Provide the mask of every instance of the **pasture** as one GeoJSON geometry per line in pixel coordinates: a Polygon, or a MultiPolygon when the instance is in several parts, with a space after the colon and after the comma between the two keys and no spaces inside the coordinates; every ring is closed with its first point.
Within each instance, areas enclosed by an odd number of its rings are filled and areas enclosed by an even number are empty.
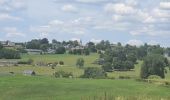
{"type": "MultiPolygon", "coordinates": [[[[39,61],[46,62],[46,63],[60,61],[64,61],[65,64],[62,66],[58,66],[53,69],[51,67],[45,66],[24,65],[5,67],[0,67],[0,100],[94,100],[93,97],[99,97],[103,98],[104,94],[106,93],[114,98],[119,98],[114,100],[138,100],[137,97],[142,98],[140,100],[144,100],[142,99],[149,100],[170,100],[170,87],[158,84],[152,84],[145,82],[141,82],[134,80],[139,78],[140,71],[140,67],[143,61],[138,61],[138,64],[135,65],[135,69],[132,71],[116,71],[108,73],[108,78],[116,78],[116,79],[85,79],[75,78],[69,79],[55,78],[53,75],[54,72],[61,70],[67,72],[73,72],[74,77],[78,77],[84,73],[84,69],[80,69],[76,67],[76,62],[77,58],[84,58],[85,62],[85,67],[100,67],[99,65],[91,64],[100,56],[97,54],[92,54],[89,56],[72,55],[66,54],[61,55],[22,55],[22,59],[18,60],[26,60],[30,59],[30,58],[34,60],[34,64],[39,61]],[[38,76],[23,76],[22,74],[24,70],[34,70],[38,76]],[[132,79],[126,79],[122,80],[118,79],[121,76],[128,76],[132,79]],[[13,72],[16,73],[12,75],[8,72],[13,72]],[[124,96],[127,99],[119,99],[124,96]]],[[[166,77],[166,78],[159,81],[170,81],[170,73],[168,67],[166,77]]],[[[105,98],[100,100],[106,100],[105,98]]]]}
{"type": "Polygon", "coordinates": [[[160,98],[165,98],[165,100],[169,100],[170,98],[170,87],[166,87],[147,83],[142,82],[138,82],[134,80],[117,80],[101,79],[95,80],[97,79],[59,79],[52,77],[47,77],[37,76],[33,77],[29,76],[4,76],[0,78],[0,100],[82,100],[80,99],[88,100],[90,99],[84,99],[95,96],[103,96],[106,91],[108,95],[112,95],[114,97],[124,96],[131,97],[144,97],[153,98],[148,100],[160,100],[160,98]]]}

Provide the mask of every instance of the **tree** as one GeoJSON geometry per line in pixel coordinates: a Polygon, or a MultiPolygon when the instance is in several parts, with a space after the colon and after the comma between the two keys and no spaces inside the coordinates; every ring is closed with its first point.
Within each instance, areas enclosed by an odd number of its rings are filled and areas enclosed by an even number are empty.
{"type": "Polygon", "coordinates": [[[114,68],[113,67],[111,63],[109,62],[107,62],[103,64],[102,69],[107,72],[112,72],[114,68]]]}
{"type": "Polygon", "coordinates": [[[161,77],[162,78],[166,77],[165,76],[164,74],[165,72],[165,68],[167,65],[165,61],[165,57],[161,56],[163,55],[155,54],[150,54],[152,55],[148,55],[144,60],[143,64],[141,68],[141,73],[140,74],[141,78],[147,78],[151,75],[157,75],[161,77]]]}
{"type": "Polygon", "coordinates": [[[43,44],[49,44],[49,42],[47,38],[44,38],[40,40],[40,43],[43,44]]]}
{"type": "Polygon", "coordinates": [[[90,55],[90,53],[89,49],[84,49],[84,54],[86,55],[90,55]]]}
{"type": "Polygon", "coordinates": [[[89,67],[85,69],[84,74],[82,77],[85,78],[106,78],[107,77],[107,73],[103,70],[101,68],[93,67],[89,67]]]}
{"type": "Polygon", "coordinates": [[[29,49],[40,49],[40,44],[41,46],[40,41],[41,40],[34,39],[32,40],[31,41],[26,43],[26,48],[29,49]]]}
{"type": "Polygon", "coordinates": [[[40,47],[41,50],[45,52],[47,52],[48,48],[48,44],[41,44],[40,47]]]}
{"type": "Polygon", "coordinates": [[[95,44],[96,43],[90,42],[86,44],[90,52],[96,53],[97,52],[95,44]]]}
{"type": "Polygon", "coordinates": [[[64,54],[66,51],[65,47],[59,47],[57,48],[55,53],[58,54],[64,54]]]}
{"type": "Polygon", "coordinates": [[[4,48],[3,47],[3,46],[0,42],[0,49],[4,48]]]}
{"type": "Polygon", "coordinates": [[[3,49],[0,50],[0,59],[4,58],[7,59],[20,59],[21,57],[19,52],[17,51],[16,50],[3,48],[3,49]]]}
{"type": "Polygon", "coordinates": [[[82,58],[78,58],[76,64],[77,67],[82,68],[83,68],[84,64],[84,59],[82,58]]]}

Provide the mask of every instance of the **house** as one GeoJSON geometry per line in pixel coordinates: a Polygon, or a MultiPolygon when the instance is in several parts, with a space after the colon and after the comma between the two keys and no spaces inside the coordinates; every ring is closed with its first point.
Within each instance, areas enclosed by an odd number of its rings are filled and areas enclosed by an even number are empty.
{"type": "Polygon", "coordinates": [[[56,50],[52,49],[48,49],[47,52],[49,54],[55,54],[56,50]]]}
{"type": "Polygon", "coordinates": [[[84,50],[86,48],[83,46],[77,46],[70,49],[73,51],[74,50],[84,50]]]}
{"type": "Polygon", "coordinates": [[[14,48],[15,47],[15,43],[10,41],[0,41],[0,43],[4,46],[2,47],[9,48],[14,48]]]}
{"type": "Polygon", "coordinates": [[[17,65],[18,62],[16,61],[0,61],[0,66],[3,66],[1,67],[6,66],[10,66],[17,65]]]}
{"type": "Polygon", "coordinates": [[[25,49],[28,53],[29,54],[40,54],[44,51],[37,49],[25,49]]]}
{"type": "Polygon", "coordinates": [[[35,71],[29,70],[24,70],[23,73],[23,75],[29,76],[33,76],[36,75],[35,71]]]}

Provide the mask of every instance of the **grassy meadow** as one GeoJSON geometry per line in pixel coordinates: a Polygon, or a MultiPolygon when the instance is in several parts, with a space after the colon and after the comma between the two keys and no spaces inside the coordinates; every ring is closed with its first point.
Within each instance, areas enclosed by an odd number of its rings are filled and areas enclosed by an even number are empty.
{"type": "MultiPolygon", "coordinates": [[[[61,55],[22,55],[22,59],[18,60],[24,60],[33,59],[35,63],[41,61],[46,63],[60,61],[64,61],[64,66],[57,66],[54,70],[50,67],[45,66],[41,67],[30,65],[24,65],[5,67],[0,67],[0,100],[106,100],[103,95],[106,93],[112,97],[117,99],[109,99],[112,100],[170,100],[170,87],[158,84],[152,84],[145,82],[141,82],[134,80],[139,78],[140,71],[140,67],[143,61],[138,61],[138,64],[135,65],[135,71],[121,71],[123,72],[117,71],[108,73],[108,78],[117,78],[115,79],[84,79],[76,78],[68,79],[56,78],[52,76],[54,72],[61,70],[68,72],[73,72],[74,77],[78,77],[83,74],[84,70],[76,67],[76,62],[77,58],[84,58],[85,62],[85,67],[100,67],[99,65],[91,64],[100,56],[97,54],[92,54],[89,56],[72,55],[66,54],[61,55]],[[24,70],[34,70],[38,76],[23,76],[22,74],[24,70]],[[132,79],[123,79],[125,80],[116,79],[120,76],[128,76],[132,79]],[[14,75],[10,75],[9,72],[14,72],[14,75]],[[96,99],[93,98],[96,96],[96,99]],[[122,98],[125,97],[126,99],[122,98]]],[[[166,78],[159,81],[170,81],[170,73],[168,68],[167,71],[166,78]]]]}
{"type": "MultiPolygon", "coordinates": [[[[0,78],[0,100],[82,100],[80,99],[89,100],[91,99],[85,99],[95,96],[100,96],[104,95],[105,91],[108,95],[112,95],[114,97],[124,96],[131,97],[135,96],[136,97],[146,97],[151,98],[153,98],[148,100],[160,100],[160,98],[165,98],[162,100],[169,100],[170,98],[170,87],[166,87],[142,82],[138,82],[133,80],[118,80],[98,79],[99,80],[93,79],[57,79],[53,77],[47,77],[37,76],[33,77],[25,76],[4,76],[0,78]]],[[[101,99],[104,100],[106,99],[101,99]]]]}

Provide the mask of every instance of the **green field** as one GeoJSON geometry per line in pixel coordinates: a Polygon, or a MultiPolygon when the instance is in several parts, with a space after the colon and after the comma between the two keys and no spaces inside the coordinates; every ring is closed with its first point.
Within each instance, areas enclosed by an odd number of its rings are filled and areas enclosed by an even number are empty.
{"type": "Polygon", "coordinates": [[[97,54],[92,54],[89,56],[72,55],[67,54],[63,54],[61,55],[22,55],[22,59],[18,60],[21,61],[25,61],[29,59],[33,59],[34,60],[34,64],[41,61],[41,62],[50,63],[62,61],[64,61],[64,66],[58,66],[54,69],[50,69],[52,68],[50,67],[45,66],[41,67],[29,65],[12,66],[6,67],[0,67],[0,74],[4,74],[6,73],[13,72],[17,74],[22,74],[24,70],[33,70],[35,71],[37,75],[46,75],[50,76],[55,72],[61,70],[65,71],[66,72],[72,72],[75,77],[77,77],[83,74],[83,70],[76,67],[76,60],[79,58],[83,58],[85,61],[85,67],[99,67],[99,65],[91,64],[100,56],[97,54]]]}
{"type": "MultiPolygon", "coordinates": [[[[108,74],[108,78],[116,78],[116,80],[106,79],[81,79],[77,78],[69,79],[60,79],[54,78],[53,73],[57,71],[62,70],[66,72],[73,72],[74,77],[78,77],[83,74],[84,70],[76,67],[76,62],[77,58],[84,58],[85,62],[85,67],[100,67],[99,65],[91,64],[100,56],[97,54],[91,54],[90,56],[86,56],[74,55],[65,54],[63,55],[22,55],[22,60],[26,60],[30,59],[30,58],[34,60],[34,64],[37,62],[41,61],[46,63],[60,61],[64,61],[65,65],[63,66],[57,66],[54,70],[50,67],[45,66],[41,67],[30,65],[24,65],[5,67],[0,67],[0,100],[89,100],[88,98],[92,98],[95,96],[103,96],[105,92],[110,95],[114,97],[133,97],[125,100],[130,100],[135,97],[142,97],[138,100],[142,100],[150,98],[149,100],[161,100],[161,98],[165,98],[164,100],[170,100],[170,87],[158,84],[152,84],[143,82],[139,82],[134,79],[139,78],[140,68],[142,61],[138,61],[138,64],[135,65],[135,71],[116,71],[108,74]],[[38,76],[23,76],[22,74],[24,70],[34,70],[38,76]],[[130,76],[132,79],[121,80],[117,78],[120,76],[130,76]],[[14,72],[14,75],[9,74],[9,72],[14,72]]],[[[168,68],[167,71],[166,78],[159,81],[170,81],[170,73],[168,68]]],[[[125,99],[117,99],[119,100],[123,100],[125,99]]],[[[91,100],[95,99],[90,99],[91,100]]],[[[101,99],[104,100],[106,99],[101,99]]]]}
{"type": "Polygon", "coordinates": [[[169,88],[162,86],[150,84],[148,83],[138,82],[134,80],[104,80],[102,79],[98,80],[92,79],[94,80],[82,79],[58,79],[51,77],[43,77],[37,76],[33,77],[25,76],[5,76],[0,78],[0,100],[81,100],[81,98],[85,98],[91,96],[97,96],[104,95],[104,91],[111,95],[115,97],[118,96],[141,96],[154,98],[156,98],[152,100],[160,100],[157,98],[169,98],[170,100],[170,88],[169,88]]]}

